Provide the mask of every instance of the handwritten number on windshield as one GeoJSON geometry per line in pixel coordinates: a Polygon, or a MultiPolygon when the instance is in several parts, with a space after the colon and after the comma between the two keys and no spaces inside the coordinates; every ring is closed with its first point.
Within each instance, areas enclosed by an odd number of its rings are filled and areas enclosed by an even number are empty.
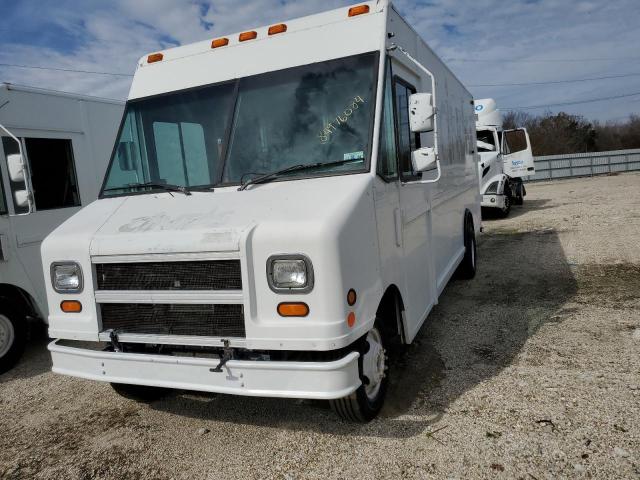
{"type": "Polygon", "coordinates": [[[352,103],[348,105],[342,113],[337,115],[334,120],[326,124],[318,136],[321,144],[324,144],[328,143],[332,135],[337,131],[338,127],[346,123],[353,114],[360,106],[359,104],[366,102],[359,94],[353,98],[352,103]]]}

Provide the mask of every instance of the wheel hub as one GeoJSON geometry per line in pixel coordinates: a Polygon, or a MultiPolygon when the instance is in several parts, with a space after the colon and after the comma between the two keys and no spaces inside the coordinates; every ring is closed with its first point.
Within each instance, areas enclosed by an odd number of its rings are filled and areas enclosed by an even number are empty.
{"type": "Polygon", "coordinates": [[[379,331],[374,327],[368,334],[366,340],[368,344],[368,351],[364,354],[363,361],[363,374],[365,378],[365,391],[368,398],[372,401],[377,396],[381,386],[382,381],[385,377],[386,365],[386,353],[383,347],[381,337],[379,331]]]}
{"type": "Polygon", "coordinates": [[[0,314],[0,358],[7,354],[13,343],[14,342],[15,334],[13,326],[10,320],[4,315],[0,314]]]}

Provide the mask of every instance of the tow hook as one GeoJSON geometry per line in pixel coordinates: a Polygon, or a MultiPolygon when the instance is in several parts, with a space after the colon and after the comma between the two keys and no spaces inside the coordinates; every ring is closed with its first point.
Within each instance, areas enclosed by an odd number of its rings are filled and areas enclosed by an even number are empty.
{"type": "Polygon", "coordinates": [[[214,368],[210,368],[210,372],[219,373],[223,371],[222,369],[228,361],[233,358],[233,349],[229,345],[229,340],[222,340],[224,345],[223,348],[223,354],[220,360],[218,365],[214,368]]]}
{"type": "Polygon", "coordinates": [[[118,340],[118,336],[115,330],[110,330],[109,333],[110,342],[114,352],[122,352],[122,348],[118,340]]]}

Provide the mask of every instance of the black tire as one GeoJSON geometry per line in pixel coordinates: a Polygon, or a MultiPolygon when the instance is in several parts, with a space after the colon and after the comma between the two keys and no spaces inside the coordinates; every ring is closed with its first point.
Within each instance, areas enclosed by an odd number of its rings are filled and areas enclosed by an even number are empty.
{"type": "Polygon", "coordinates": [[[169,389],[158,387],[139,385],[112,383],[110,384],[116,393],[123,397],[137,402],[146,403],[161,399],[169,393],[169,389]]]}
{"type": "Polygon", "coordinates": [[[523,205],[524,201],[524,197],[521,195],[517,195],[514,199],[514,204],[519,206],[523,205]]]}
{"type": "Polygon", "coordinates": [[[523,184],[521,180],[519,180],[516,186],[514,201],[513,203],[520,206],[523,205],[524,201],[525,189],[523,184]]]}
{"type": "Polygon", "coordinates": [[[509,214],[511,209],[512,201],[512,195],[511,190],[509,186],[505,186],[504,191],[504,207],[498,210],[501,218],[506,218],[509,214]]]}
{"type": "MultiPolygon", "coordinates": [[[[370,398],[367,394],[365,382],[367,381],[363,373],[363,363],[368,344],[367,340],[369,333],[359,341],[360,356],[358,361],[360,376],[363,384],[354,392],[349,396],[329,401],[334,412],[342,419],[350,422],[365,423],[370,421],[375,418],[383,407],[388,385],[388,375],[385,374],[380,382],[380,386],[374,398],[370,398]]],[[[380,330],[376,326],[373,330],[378,331],[379,337],[384,347],[386,342],[380,330]]],[[[386,355],[383,348],[383,354],[386,360],[386,355]]]]}
{"type": "Polygon", "coordinates": [[[465,218],[464,231],[464,239],[465,253],[463,259],[456,272],[458,277],[464,279],[471,279],[475,277],[477,269],[477,247],[475,235],[475,231],[472,216],[468,213],[465,218]]]}
{"type": "Polygon", "coordinates": [[[3,322],[0,326],[0,355],[0,374],[8,371],[19,361],[25,349],[27,338],[27,321],[24,315],[18,310],[9,305],[4,304],[0,306],[0,322],[3,322]]]}

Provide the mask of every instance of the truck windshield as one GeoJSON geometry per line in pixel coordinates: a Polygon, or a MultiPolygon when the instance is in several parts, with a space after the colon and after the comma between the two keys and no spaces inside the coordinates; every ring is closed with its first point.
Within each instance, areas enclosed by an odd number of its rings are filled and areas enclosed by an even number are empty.
{"type": "Polygon", "coordinates": [[[478,150],[482,152],[496,151],[496,148],[493,131],[491,130],[477,130],[478,150]]]}
{"type": "Polygon", "coordinates": [[[278,177],[287,178],[362,172],[368,169],[375,100],[377,52],[257,75],[220,84],[181,91],[129,102],[102,192],[102,196],[151,192],[155,188],[139,188],[140,184],[167,184],[175,186],[196,187],[239,184],[252,178],[296,165],[323,164],[312,169],[295,169],[278,177]]]}

